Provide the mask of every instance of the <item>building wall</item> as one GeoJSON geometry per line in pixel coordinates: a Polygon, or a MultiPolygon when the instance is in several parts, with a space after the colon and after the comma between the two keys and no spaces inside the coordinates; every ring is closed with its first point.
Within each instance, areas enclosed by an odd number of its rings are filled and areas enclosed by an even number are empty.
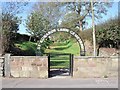
{"type": "Polygon", "coordinates": [[[10,69],[11,77],[26,77],[33,78],[31,77],[36,78],[48,78],[48,57],[44,56],[11,56],[10,65],[10,69]]]}
{"type": "Polygon", "coordinates": [[[118,77],[118,57],[88,57],[84,56],[86,57],[76,56],[74,57],[73,70],[73,77],[76,78],[84,78],[82,77],[87,78],[91,78],[106,77],[118,77]]]}

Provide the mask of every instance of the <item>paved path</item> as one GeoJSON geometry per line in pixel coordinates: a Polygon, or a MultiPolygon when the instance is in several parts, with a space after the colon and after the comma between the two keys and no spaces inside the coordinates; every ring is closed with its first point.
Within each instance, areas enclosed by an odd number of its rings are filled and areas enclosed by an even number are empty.
{"type": "Polygon", "coordinates": [[[118,86],[118,80],[114,78],[108,79],[102,79],[98,78],[86,79],[88,78],[84,79],[75,79],[68,77],[69,78],[63,77],[57,76],[59,77],[54,78],[56,77],[52,78],[46,79],[28,78],[3,78],[2,81],[2,88],[117,88],[118,86]]]}

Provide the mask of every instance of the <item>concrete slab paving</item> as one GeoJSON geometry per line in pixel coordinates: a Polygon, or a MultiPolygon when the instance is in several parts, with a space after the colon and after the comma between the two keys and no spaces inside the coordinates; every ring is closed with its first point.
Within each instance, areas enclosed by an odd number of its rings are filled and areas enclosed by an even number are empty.
{"type": "Polygon", "coordinates": [[[68,78],[66,78],[63,76],[58,76],[56,77],[47,79],[31,78],[2,78],[2,88],[118,88],[118,79],[116,78],[110,78],[106,79],[102,78],[103,79],[97,78],[82,78],[76,79],[65,76],[68,78]]]}

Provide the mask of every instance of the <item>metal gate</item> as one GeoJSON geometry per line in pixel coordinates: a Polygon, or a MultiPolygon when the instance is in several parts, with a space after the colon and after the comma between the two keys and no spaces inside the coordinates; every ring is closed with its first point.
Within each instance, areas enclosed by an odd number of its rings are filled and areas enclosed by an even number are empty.
{"type": "Polygon", "coordinates": [[[58,76],[58,75],[62,76],[60,75],[65,76],[63,75],[68,76],[73,76],[73,54],[69,54],[67,53],[61,54],[49,53],[48,58],[48,73],[49,77],[58,76]]]}

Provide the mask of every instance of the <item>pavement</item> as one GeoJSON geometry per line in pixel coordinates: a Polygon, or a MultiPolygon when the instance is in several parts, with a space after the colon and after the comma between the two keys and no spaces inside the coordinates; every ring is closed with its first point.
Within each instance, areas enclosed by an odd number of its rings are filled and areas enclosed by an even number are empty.
{"type": "Polygon", "coordinates": [[[51,78],[47,79],[31,78],[2,78],[2,88],[118,88],[118,79],[116,78],[106,78],[108,79],[100,78],[80,78],[78,79],[72,78],[68,76],[58,76],[51,78]]]}

